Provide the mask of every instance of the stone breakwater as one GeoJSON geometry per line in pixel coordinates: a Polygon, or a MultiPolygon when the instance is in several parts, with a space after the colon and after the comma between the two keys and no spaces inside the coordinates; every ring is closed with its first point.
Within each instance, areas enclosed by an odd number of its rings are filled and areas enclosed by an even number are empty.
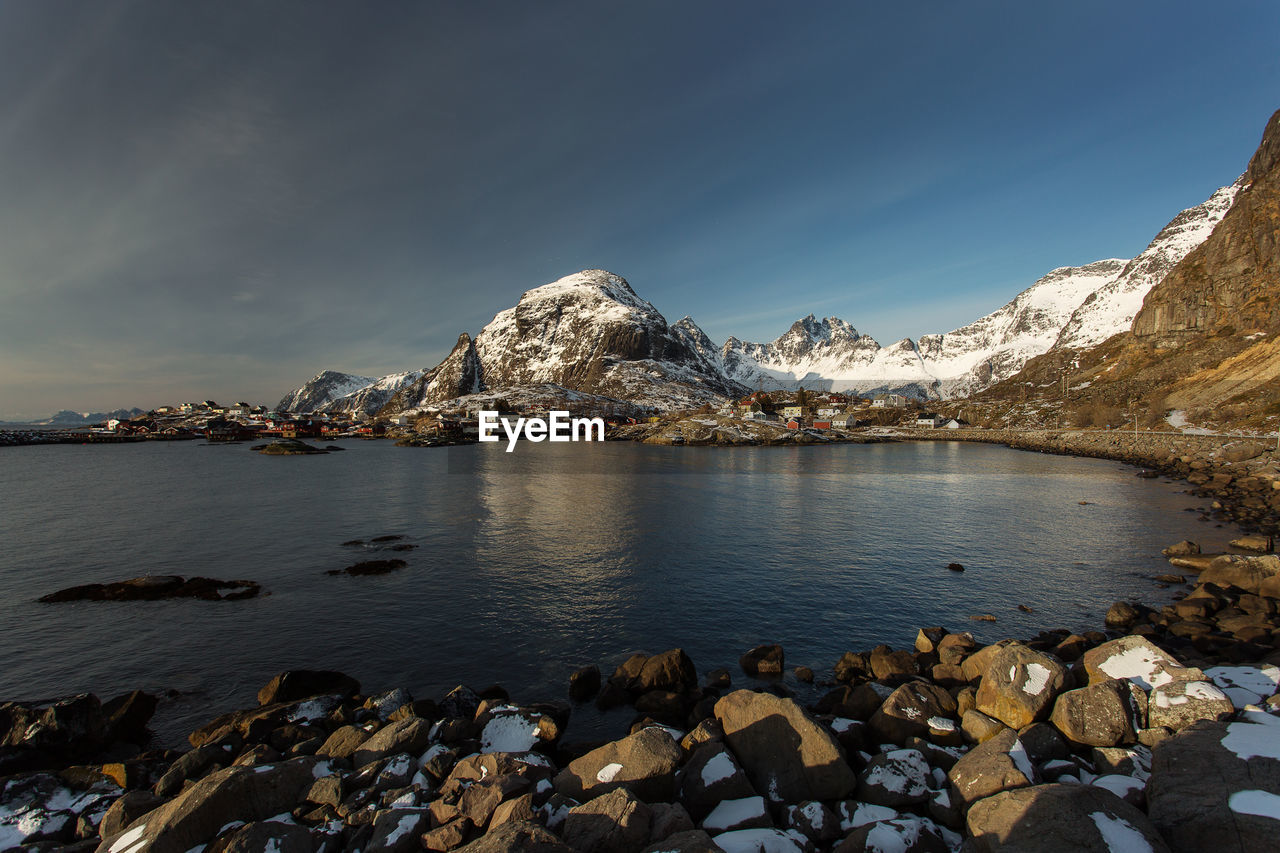
{"type": "Polygon", "coordinates": [[[956,440],[1003,444],[1012,448],[1057,454],[1112,459],[1144,468],[1151,472],[1187,481],[1193,494],[1213,500],[1213,511],[1245,527],[1271,534],[1280,533],[1280,456],[1275,453],[1275,438],[1238,438],[1149,432],[1069,430],[922,430],[911,437],[932,440],[956,440]]]}
{"type": "Polygon", "coordinates": [[[739,672],[701,672],[681,649],[630,656],[605,676],[593,665],[568,674],[568,702],[516,703],[498,686],[478,693],[463,685],[433,701],[397,689],[366,695],[357,681],[336,671],[289,671],[262,687],[256,707],[221,715],[190,734],[187,751],[145,749],[146,726],[155,699],[135,692],[103,704],[88,694],[48,704],[0,704],[0,848],[145,853],[468,851],[651,851],[909,851],[1253,851],[1272,849],[1280,824],[1280,559],[1272,555],[1210,560],[1173,603],[1158,610],[1117,601],[1106,614],[1106,629],[1077,635],[1061,629],[981,647],[969,633],[922,627],[912,648],[848,651],[826,672],[787,666],[781,646],[761,646],[742,655],[739,672]],[[625,737],[577,743],[565,735],[576,704],[632,709],[625,737]],[[815,702],[802,705],[788,685],[822,676],[815,702]]]}

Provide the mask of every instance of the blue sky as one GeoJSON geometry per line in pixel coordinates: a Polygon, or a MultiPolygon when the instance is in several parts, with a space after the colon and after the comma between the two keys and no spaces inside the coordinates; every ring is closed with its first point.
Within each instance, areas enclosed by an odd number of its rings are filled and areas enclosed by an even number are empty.
{"type": "Polygon", "coordinates": [[[371,375],[434,365],[463,330],[474,333],[525,290],[583,268],[604,267],[624,276],[672,321],[690,313],[712,338],[768,340],[806,313],[840,316],[883,342],[956,328],[994,309],[1054,267],[1137,254],[1168,219],[1242,173],[1269,116],[1280,104],[1280,4],[1265,2],[906,3],[600,2],[541,3],[49,2],[0,4],[0,416],[229,397],[271,403],[324,367],[371,375]]]}

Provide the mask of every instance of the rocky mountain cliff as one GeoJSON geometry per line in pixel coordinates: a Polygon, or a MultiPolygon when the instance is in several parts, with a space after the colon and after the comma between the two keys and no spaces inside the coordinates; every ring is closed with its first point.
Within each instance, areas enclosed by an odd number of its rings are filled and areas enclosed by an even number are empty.
{"type": "Polygon", "coordinates": [[[1280,325],[1280,116],[1280,110],[1269,120],[1261,143],[1242,178],[1243,186],[1236,200],[1211,238],[1192,251],[1148,296],[1132,325],[1134,341],[1167,347],[1209,335],[1257,332],[1274,333],[1280,325]]]}
{"type": "Polygon", "coordinates": [[[434,402],[476,393],[483,389],[482,369],[477,354],[475,344],[469,334],[463,333],[448,356],[439,365],[429,370],[417,372],[412,380],[401,384],[376,410],[381,413],[389,414],[430,404],[434,402]]]}

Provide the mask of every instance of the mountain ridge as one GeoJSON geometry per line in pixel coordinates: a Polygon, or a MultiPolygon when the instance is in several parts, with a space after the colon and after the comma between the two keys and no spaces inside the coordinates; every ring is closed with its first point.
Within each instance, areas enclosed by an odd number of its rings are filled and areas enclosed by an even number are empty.
{"type": "Polygon", "coordinates": [[[927,398],[954,398],[978,393],[1017,374],[1032,360],[1048,352],[1087,349],[1128,329],[1148,292],[1210,236],[1248,186],[1247,173],[1200,204],[1182,211],[1159,231],[1144,251],[1132,259],[1104,259],[1080,266],[1055,268],[991,313],[951,331],[906,338],[885,346],[838,317],[803,316],[775,340],[760,344],[731,336],[718,347],[688,315],[672,325],[622,277],[605,270],[585,270],[524,292],[514,306],[498,312],[473,339],[464,331],[450,354],[437,366],[374,379],[325,371],[283,398],[277,408],[387,415],[458,399],[499,387],[550,386],[658,409],[685,408],[719,401],[756,388],[903,392],[927,398]]]}

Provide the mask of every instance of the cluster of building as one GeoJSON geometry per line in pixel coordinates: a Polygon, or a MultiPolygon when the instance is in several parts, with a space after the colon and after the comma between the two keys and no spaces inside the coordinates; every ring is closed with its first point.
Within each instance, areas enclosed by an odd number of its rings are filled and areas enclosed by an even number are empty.
{"type": "MultiPolygon", "coordinates": [[[[214,441],[253,440],[263,438],[417,437],[444,442],[474,441],[479,437],[479,410],[419,411],[375,419],[361,412],[350,415],[315,412],[280,412],[241,401],[227,407],[210,400],[162,407],[133,419],[113,419],[90,431],[99,439],[177,439],[202,437],[214,441]]],[[[789,429],[846,430],[869,424],[874,409],[902,410],[897,422],[930,429],[968,427],[967,423],[925,411],[917,400],[898,394],[878,394],[869,398],[837,392],[822,393],[800,391],[759,391],[722,407],[718,414],[750,420],[776,423],[789,429]]],[[[499,408],[499,418],[546,418],[555,404],[550,404],[543,410],[535,406],[517,412],[499,408]]],[[[637,423],[635,418],[612,413],[602,416],[608,428],[637,423]]],[[[883,415],[875,421],[884,424],[883,415]]]]}
{"type": "Polygon", "coordinates": [[[241,402],[228,406],[210,400],[197,403],[183,403],[177,406],[161,406],[145,415],[129,419],[113,419],[90,431],[97,438],[137,439],[146,438],[178,439],[202,437],[212,441],[253,440],[259,438],[313,438],[382,435],[386,430],[385,423],[373,423],[363,414],[353,417],[320,413],[287,413],[270,411],[267,407],[241,402]]]}
{"type": "Polygon", "coordinates": [[[728,405],[722,414],[757,421],[775,422],[789,429],[848,430],[868,423],[869,409],[900,409],[904,419],[909,419],[911,411],[915,411],[914,425],[923,428],[960,428],[970,426],[967,422],[923,411],[918,401],[900,394],[878,394],[868,398],[835,392],[819,395],[801,390],[794,392],[771,392],[759,391],[728,405]]]}

